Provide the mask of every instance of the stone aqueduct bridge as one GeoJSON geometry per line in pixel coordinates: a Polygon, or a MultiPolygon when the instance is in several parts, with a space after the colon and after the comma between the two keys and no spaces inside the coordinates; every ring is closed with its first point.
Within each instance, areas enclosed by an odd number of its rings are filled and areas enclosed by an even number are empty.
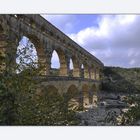
{"type": "MultiPolygon", "coordinates": [[[[94,100],[96,100],[96,96],[100,86],[101,78],[101,71],[103,67],[103,63],[80,46],[63,33],[58,29],[39,15],[0,15],[0,49],[1,55],[6,56],[7,51],[8,52],[16,54],[17,47],[22,37],[25,36],[29,38],[31,42],[35,45],[37,52],[38,58],[39,63],[45,65],[45,66],[41,71],[42,76],[40,76],[41,81],[39,87],[40,87],[38,92],[42,92],[42,89],[45,88],[46,92],[57,92],[61,94],[67,93],[65,94],[67,95],[74,92],[75,95],[72,100],[79,105],[80,101],[84,106],[91,104],[94,104],[94,100]],[[58,76],[51,76],[51,60],[52,54],[55,49],[59,57],[60,63],[60,67],[58,76]],[[72,59],[73,66],[72,77],[70,71],[70,59],[72,59]],[[82,67],[83,64],[83,69],[82,67]]],[[[16,56],[12,58],[11,63],[13,66],[16,62],[15,60],[17,55],[13,55],[16,56]]],[[[1,71],[7,66],[4,62],[0,69],[1,71]]]]}

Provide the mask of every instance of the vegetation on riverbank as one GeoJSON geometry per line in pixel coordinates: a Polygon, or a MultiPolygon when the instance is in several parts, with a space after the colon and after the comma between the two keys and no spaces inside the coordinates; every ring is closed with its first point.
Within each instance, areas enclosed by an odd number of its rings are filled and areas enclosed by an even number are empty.
{"type": "Polygon", "coordinates": [[[39,83],[32,78],[36,75],[36,71],[29,69],[31,70],[26,70],[17,75],[18,74],[14,75],[9,73],[3,73],[0,78],[0,108],[0,125],[77,125],[78,121],[76,117],[75,111],[67,109],[67,105],[68,103],[65,99],[65,97],[58,94],[49,93],[45,93],[45,92],[41,95],[37,94],[37,86],[35,86],[39,83]]]}
{"type": "Polygon", "coordinates": [[[139,94],[140,92],[140,68],[132,68],[126,69],[128,68],[112,67],[105,67],[103,71],[104,75],[103,77],[102,90],[104,90],[110,92],[117,92],[115,93],[121,92],[129,94],[139,94]]]}
{"type": "Polygon", "coordinates": [[[102,86],[102,90],[107,92],[109,93],[120,94],[126,95],[126,97],[124,100],[128,105],[129,106],[128,111],[122,114],[121,119],[121,125],[137,125],[137,123],[140,119],[140,68],[128,68],[130,69],[115,67],[105,67],[103,71],[104,73],[102,86]]]}

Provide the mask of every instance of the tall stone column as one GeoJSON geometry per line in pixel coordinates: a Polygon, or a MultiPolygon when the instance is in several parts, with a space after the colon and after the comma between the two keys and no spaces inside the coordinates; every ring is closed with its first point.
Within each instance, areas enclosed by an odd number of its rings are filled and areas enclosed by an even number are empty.
{"type": "Polygon", "coordinates": [[[84,108],[83,103],[83,93],[80,89],[79,94],[79,107],[82,111],[83,110],[83,106],[84,108]]]}
{"type": "Polygon", "coordinates": [[[97,93],[94,93],[93,96],[93,103],[92,103],[94,107],[95,105],[97,108],[98,96],[97,98],[97,93]]]}
{"type": "Polygon", "coordinates": [[[95,80],[96,78],[96,72],[94,67],[92,67],[91,70],[91,79],[95,80]]]}
{"type": "Polygon", "coordinates": [[[90,89],[89,91],[89,104],[92,105],[93,103],[93,93],[90,89]]]}
{"type": "Polygon", "coordinates": [[[83,106],[85,107],[89,106],[89,91],[82,91],[83,97],[83,106]]]}
{"type": "Polygon", "coordinates": [[[92,70],[90,66],[89,68],[89,79],[91,79],[92,75],[92,70]]]}
{"type": "Polygon", "coordinates": [[[46,75],[46,70],[47,72],[46,68],[47,70],[46,62],[47,64],[46,57],[47,56],[42,55],[38,55],[38,66],[40,70],[40,74],[42,75],[46,75]]]}
{"type": "Polygon", "coordinates": [[[73,67],[74,65],[73,72],[73,77],[80,77],[80,68],[81,70],[80,65],[78,61],[78,57],[77,59],[75,58],[73,58],[73,67]]]}
{"type": "Polygon", "coordinates": [[[93,72],[94,70],[94,79],[97,80],[96,72],[96,68],[95,66],[93,72]]]}
{"type": "Polygon", "coordinates": [[[83,78],[84,78],[84,66],[81,62],[80,65],[80,71],[79,69],[80,73],[80,77],[83,78]],[[82,68],[82,66],[83,66],[83,67],[82,68]]]}
{"type": "Polygon", "coordinates": [[[50,75],[51,63],[51,52],[47,52],[46,56],[46,60],[45,69],[44,69],[46,72],[46,76],[49,76],[50,75]]]}
{"type": "Polygon", "coordinates": [[[67,56],[60,56],[60,69],[59,76],[68,76],[69,69],[69,65],[68,67],[69,64],[67,63],[69,63],[69,59],[67,62],[68,57],[67,59],[67,56]]]}
{"type": "Polygon", "coordinates": [[[87,65],[85,65],[84,68],[84,78],[89,78],[89,69],[87,65]]]}
{"type": "Polygon", "coordinates": [[[99,80],[100,80],[100,72],[99,68],[96,68],[96,79],[99,80]]]}
{"type": "Polygon", "coordinates": [[[60,71],[59,76],[68,76],[67,67],[66,63],[64,62],[62,62],[60,67],[60,71]]]}
{"type": "Polygon", "coordinates": [[[78,66],[74,68],[73,71],[73,77],[80,77],[80,67],[78,66]]]}
{"type": "Polygon", "coordinates": [[[71,75],[70,70],[70,56],[68,55],[66,55],[66,62],[67,72],[67,76],[70,76],[71,75]]]}

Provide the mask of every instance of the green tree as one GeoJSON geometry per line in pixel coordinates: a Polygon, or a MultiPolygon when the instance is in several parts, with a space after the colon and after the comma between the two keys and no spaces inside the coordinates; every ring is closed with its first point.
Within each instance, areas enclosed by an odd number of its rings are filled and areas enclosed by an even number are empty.
{"type": "MultiPolygon", "coordinates": [[[[10,61],[9,61],[1,56],[0,59],[6,61],[7,66],[10,66],[10,68],[6,68],[0,75],[0,124],[3,125],[75,125],[79,123],[78,119],[77,119],[74,111],[65,109],[67,102],[66,104],[65,96],[53,94],[46,93],[45,95],[38,95],[37,93],[37,89],[39,82],[40,71],[44,66],[40,65],[38,69],[32,60],[29,62],[33,62],[25,64],[24,58],[20,59],[20,65],[16,65],[14,68],[14,64],[11,69],[10,61]],[[14,71],[18,70],[19,68],[20,73],[13,73],[13,69],[14,71]],[[22,72],[21,70],[21,66],[22,64],[22,72]]],[[[24,57],[29,57],[29,60],[30,59],[29,55],[25,55],[24,57]]]]}

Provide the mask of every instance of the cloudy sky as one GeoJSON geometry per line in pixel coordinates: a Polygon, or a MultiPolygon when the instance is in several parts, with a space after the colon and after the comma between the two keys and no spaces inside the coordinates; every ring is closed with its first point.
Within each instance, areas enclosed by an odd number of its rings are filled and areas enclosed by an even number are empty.
{"type": "Polygon", "coordinates": [[[140,67],[140,15],[96,15],[90,14],[92,15],[41,15],[45,18],[67,35],[84,48],[92,54],[98,58],[107,66],[133,67],[140,67]]]}

